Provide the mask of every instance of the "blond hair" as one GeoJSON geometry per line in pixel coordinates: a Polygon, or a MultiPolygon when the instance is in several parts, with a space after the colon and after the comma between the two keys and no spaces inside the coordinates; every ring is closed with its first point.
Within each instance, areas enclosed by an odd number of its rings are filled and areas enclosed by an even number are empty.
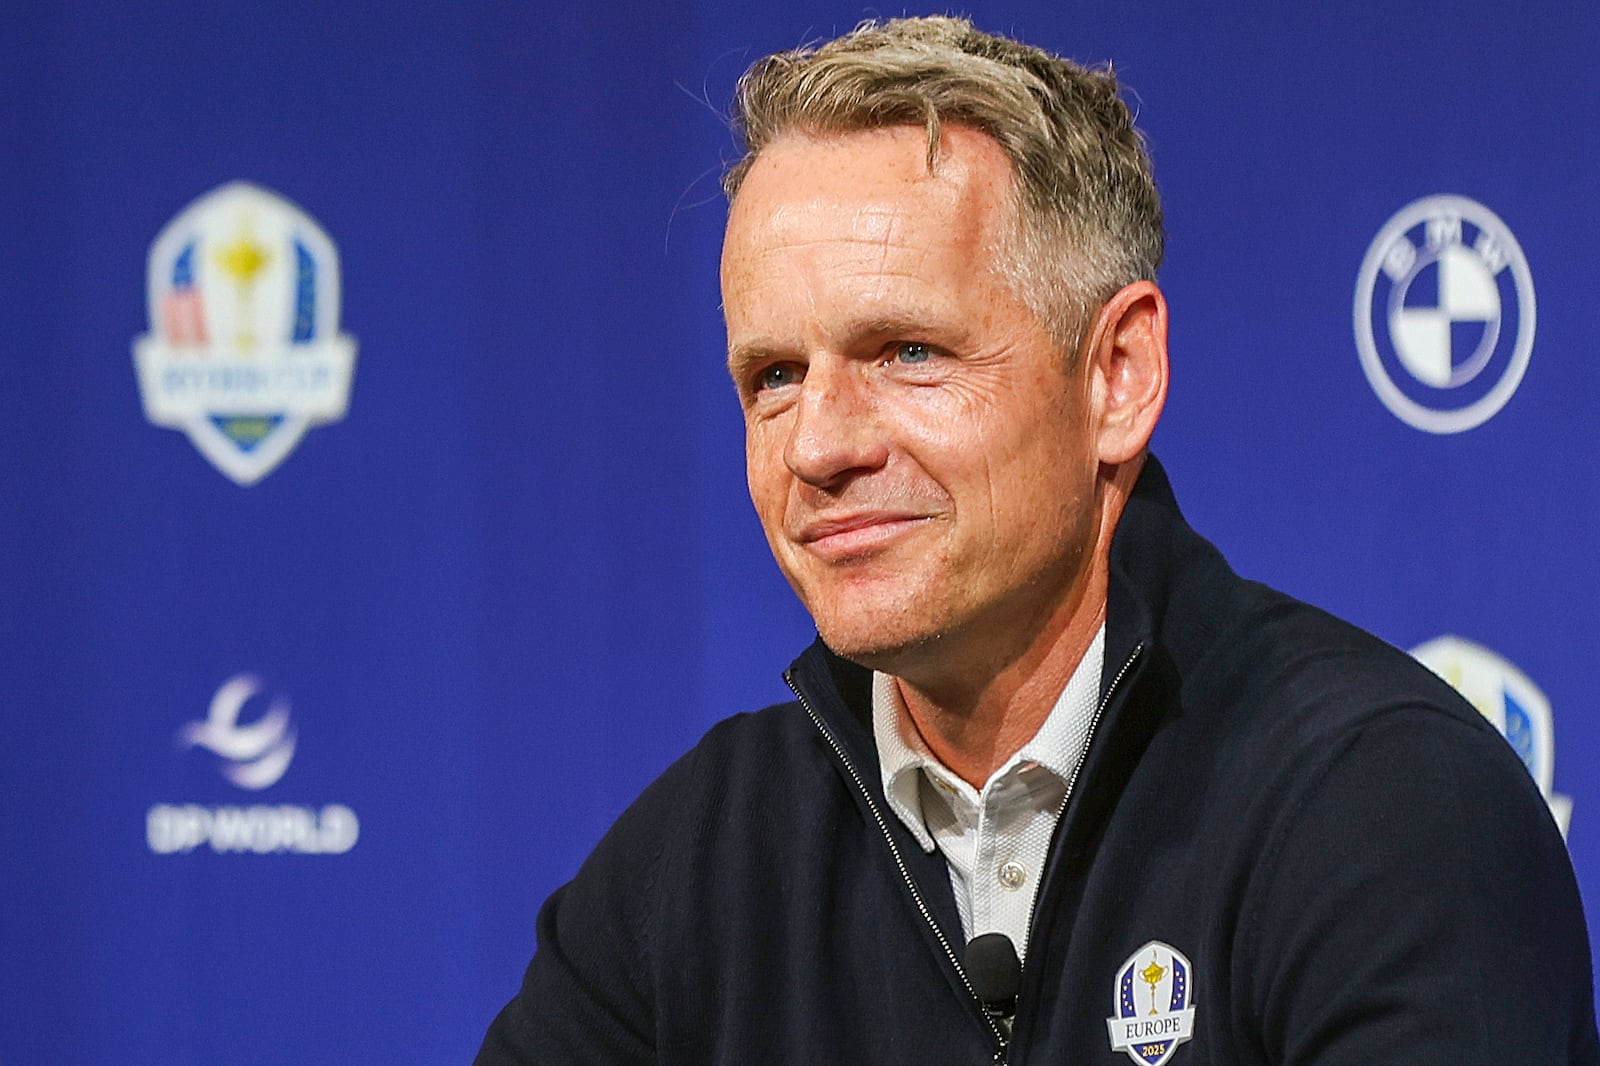
{"type": "Polygon", "coordinates": [[[848,34],[820,45],[774,54],[759,61],[740,79],[735,96],[733,121],[744,142],[745,154],[724,177],[724,188],[731,200],[762,149],[784,134],[826,136],[900,125],[921,125],[927,129],[929,170],[937,165],[942,122],[974,127],[994,139],[1013,163],[1016,210],[1000,268],[1018,295],[1065,346],[1075,349],[1088,318],[1117,290],[1138,279],[1154,280],[1163,255],[1164,237],[1160,204],[1147,151],[1110,68],[1090,68],[1009,39],[984,33],[962,18],[930,17],[865,22],[848,34]]]}

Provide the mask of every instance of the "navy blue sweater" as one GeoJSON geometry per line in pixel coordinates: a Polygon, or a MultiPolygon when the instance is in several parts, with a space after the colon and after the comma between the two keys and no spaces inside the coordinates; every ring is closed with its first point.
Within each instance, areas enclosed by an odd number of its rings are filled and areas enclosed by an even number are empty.
{"type": "MultiPolygon", "coordinates": [[[[1010,1064],[1127,1062],[1108,1037],[1120,966],[1142,945],[1156,940],[1187,957],[1192,1038],[1165,1048],[1172,1066],[1599,1064],[1588,940],[1567,853],[1533,781],[1504,740],[1448,687],[1399,651],[1317,610],[1235,576],[1215,550],[1184,524],[1163,473],[1150,459],[1114,538],[1101,713],[1040,883],[1008,1057],[1010,1064]]],[[[961,931],[943,857],[925,854],[885,805],[870,727],[869,674],[815,644],[786,673],[797,700],[721,723],[645,791],[538,917],[538,945],[520,992],[493,1023],[476,1062],[483,1066],[517,1063],[862,1064],[992,1063],[1002,1045],[961,971],[961,931]]]]}

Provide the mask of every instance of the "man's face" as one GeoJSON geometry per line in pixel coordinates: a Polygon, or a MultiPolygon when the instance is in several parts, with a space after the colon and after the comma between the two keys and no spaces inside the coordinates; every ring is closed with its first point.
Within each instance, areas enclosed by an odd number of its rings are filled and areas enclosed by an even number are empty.
{"type": "Polygon", "coordinates": [[[762,151],[732,204],[723,255],[722,284],[732,372],[745,410],[749,489],[777,561],[835,652],[897,674],[929,661],[981,669],[1027,645],[1071,611],[1096,529],[1096,464],[1085,373],[1006,285],[997,258],[1011,212],[1012,171],[1008,159],[989,137],[968,128],[946,126],[936,173],[927,172],[925,130],[900,127],[817,139],[792,134],[762,151]]]}

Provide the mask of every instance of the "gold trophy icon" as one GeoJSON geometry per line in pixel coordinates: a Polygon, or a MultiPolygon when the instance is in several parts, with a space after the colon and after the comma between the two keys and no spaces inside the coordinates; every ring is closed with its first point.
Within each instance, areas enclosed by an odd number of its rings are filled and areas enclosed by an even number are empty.
{"type": "Polygon", "coordinates": [[[1151,1006],[1149,1012],[1151,1016],[1159,1013],[1156,1006],[1157,985],[1168,972],[1168,968],[1160,966],[1153,952],[1151,964],[1139,973],[1140,978],[1149,986],[1151,1006]]]}
{"type": "Polygon", "coordinates": [[[241,352],[250,353],[255,350],[257,341],[254,325],[254,287],[258,276],[271,260],[270,251],[252,237],[250,219],[241,219],[239,234],[234,240],[218,249],[216,262],[234,280],[237,312],[236,345],[241,352]]]}

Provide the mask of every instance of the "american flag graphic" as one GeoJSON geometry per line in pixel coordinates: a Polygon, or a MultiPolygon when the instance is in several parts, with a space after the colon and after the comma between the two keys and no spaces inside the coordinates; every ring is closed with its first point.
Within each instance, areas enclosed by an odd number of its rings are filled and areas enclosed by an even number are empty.
{"type": "Polygon", "coordinates": [[[172,289],[161,297],[162,332],[171,345],[181,347],[200,347],[208,344],[203,304],[197,289],[191,286],[172,289]]]}

